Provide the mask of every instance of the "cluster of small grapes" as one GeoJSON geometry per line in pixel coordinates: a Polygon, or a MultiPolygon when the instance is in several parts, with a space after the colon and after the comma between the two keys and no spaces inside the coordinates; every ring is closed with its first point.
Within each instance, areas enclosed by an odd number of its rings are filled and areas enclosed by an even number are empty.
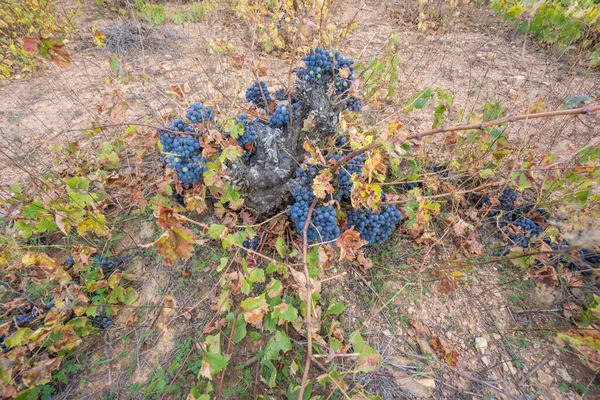
{"type": "Polygon", "coordinates": [[[359,233],[362,239],[368,241],[370,245],[377,243],[384,243],[389,237],[392,231],[402,219],[400,211],[392,205],[382,205],[379,211],[374,213],[371,209],[352,209],[347,212],[348,220],[348,227],[354,226],[359,233]]]}
{"type": "MultiPolygon", "coordinates": [[[[357,174],[358,177],[362,177],[362,171],[366,157],[363,153],[352,159],[345,165],[340,168],[338,176],[334,186],[336,189],[336,200],[345,200],[349,201],[353,184],[352,174],[357,174]]],[[[333,154],[332,158],[338,161],[341,157],[333,154]]]]}
{"type": "Polygon", "coordinates": [[[310,82],[315,82],[319,84],[323,84],[323,75],[326,73],[332,73],[333,69],[333,54],[331,51],[325,50],[318,46],[315,50],[311,50],[309,54],[302,59],[306,65],[306,79],[310,82]]]}
{"type": "Polygon", "coordinates": [[[186,117],[191,123],[203,123],[207,122],[212,121],[213,117],[211,108],[207,106],[203,106],[201,103],[197,102],[189,106],[186,117]]]}
{"type": "Polygon", "coordinates": [[[271,100],[271,97],[267,85],[263,80],[258,82],[254,82],[247,90],[245,96],[247,101],[252,103],[261,108],[266,108],[268,104],[271,100]]]}
{"type": "Polygon", "coordinates": [[[426,167],[433,172],[437,173],[443,177],[448,177],[449,175],[449,169],[446,165],[434,164],[430,164],[426,167]]]}
{"type": "Polygon", "coordinates": [[[405,182],[407,183],[403,183],[398,186],[399,189],[405,191],[409,191],[415,188],[421,188],[423,187],[423,183],[421,182],[405,182]]]}
{"type": "MultiPolygon", "coordinates": [[[[191,133],[182,135],[161,130],[157,130],[160,135],[163,152],[168,155],[165,160],[166,167],[176,170],[179,179],[184,185],[192,184],[199,181],[206,168],[206,159],[200,156],[200,152],[201,148],[198,135],[195,132],[193,128],[181,120],[175,120],[169,125],[169,130],[184,133],[191,133]]],[[[197,115],[204,115],[206,110],[211,108],[205,107],[198,111],[188,111],[187,116],[194,119],[201,118],[197,115]]],[[[212,111],[208,114],[212,119],[212,111]]]]}
{"type": "Polygon", "coordinates": [[[355,112],[359,112],[362,108],[363,104],[362,100],[356,97],[353,96],[348,100],[347,104],[347,108],[351,111],[355,112]]]}
{"type": "Polygon", "coordinates": [[[20,313],[16,317],[16,323],[18,327],[20,327],[27,323],[33,322],[40,314],[38,310],[31,304],[25,306],[20,309],[20,313]]]}
{"type": "MultiPolygon", "coordinates": [[[[580,259],[581,263],[568,257],[561,257],[562,261],[566,267],[572,270],[584,270],[586,275],[588,275],[590,271],[586,271],[592,268],[600,268],[600,253],[589,248],[586,248],[579,250],[579,254],[575,255],[580,259]]],[[[566,252],[570,248],[570,244],[564,239],[558,247],[559,251],[566,252]]]]}
{"type": "Polygon", "coordinates": [[[275,95],[276,100],[283,101],[288,99],[288,93],[284,88],[280,88],[276,90],[275,95]]]}
{"type": "Polygon", "coordinates": [[[346,144],[347,142],[347,138],[345,136],[341,136],[337,138],[335,144],[336,146],[340,147],[346,144]]]}
{"type": "Polygon", "coordinates": [[[354,81],[354,62],[351,58],[346,58],[340,55],[338,51],[335,54],[335,72],[337,75],[335,79],[335,83],[336,91],[341,94],[347,94],[354,81]],[[348,70],[348,76],[343,78],[339,72],[343,70],[348,70]]]}
{"type": "Polygon", "coordinates": [[[104,314],[100,315],[98,315],[94,317],[89,316],[88,318],[91,322],[91,325],[96,328],[101,329],[108,329],[109,327],[113,322],[112,318],[107,316],[104,314]]]}
{"type": "Polygon", "coordinates": [[[104,274],[109,274],[113,272],[113,271],[120,272],[122,271],[118,267],[122,266],[131,262],[131,257],[122,255],[109,257],[103,257],[99,254],[95,254],[93,260],[96,266],[101,268],[104,274]]]}
{"type": "Polygon", "coordinates": [[[242,245],[244,248],[256,251],[257,250],[260,243],[260,239],[257,237],[255,237],[249,240],[245,240],[242,245]]]}
{"type": "Polygon", "coordinates": [[[244,132],[242,135],[238,136],[237,141],[240,146],[243,147],[256,141],[257,137],[257,124],[261,123],[259,119],[255,119],[249,122],[248,121],[248,114],[238,114],[236,123],[241,123],[244,128],[244,132]]]}
{"type": "MultiPolygon", "coordinates": [[[[297,232],[302,234],[307,218],[310,206],[315,197],[311,187],[312,182],[318,173],[316,166],[311,166],[304,169],[299,167],[296,173],[296,185],[292,194],[296,200],[288,214],[293,218],[295,223],[297,232]]],[[[335,209],[331,205],[325,206],[315,207],[311,217],[310,225],[307,231],[307,240],[309,243],[318,242],[327,242],[336,240],[339,236],[340,232],[337,222],[335,209]]]]}
{"type": "MultiPolygon", "coordinates": [[[[289,123],[290,119],[290,112],[288,104],[280,104],[276,106],[274,111],[269,120],[271,128],[280,128],[289,123]]],[[[301,103],[293,103],[292,106],[293,111],[297,111],[301,103]]]]}

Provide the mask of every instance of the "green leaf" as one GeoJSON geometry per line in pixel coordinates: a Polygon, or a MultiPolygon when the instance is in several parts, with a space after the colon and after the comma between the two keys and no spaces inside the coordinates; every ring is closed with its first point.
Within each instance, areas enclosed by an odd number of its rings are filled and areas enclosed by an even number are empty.
{"type": "Polygon", "coordinates": [[[216,224],[212,224],[209,228],[209,236],[213,239],[218,239],[224,236],[225,231],[226,232],[227,228],[223,225],[216,224]]]}
{"type": "Polygon", "coordinates": [[[228,262],[228,258],[227,257],[224,257],[220,258],[220,263],[216,270],[217,272],[221,272],[226,266],[228,262]]]}
{"type": "Polygon", "coordinates": [[[356,331],[351,334],[350,338],[350,342],[353,346],[355,351],[356,352],[360,353],[357,363],[357,367],[356,371],[359,372],[367,373],[372,371],[380,365],[381,361],[381,357],[376,350],[366,344],[361,336],[359,331],[356,331]]]}
{"type": "Polygon", "coordinates": [[[210,367],[211,375],[213,375],[220,372],[227,367],[228,361],[229,361],[229,357],[218,354],[211,353],[205,352],[202,357],[203,362],[207,361],[210,367]]]}
{"type": "Polygon", "coordinates": [[[284,239],[282,236],[279,236],[275,244],[275,247],[278,252],[280,256],[280,257],[284,258],[286,254],[285,240],[284,239]]]}
{"type": "Polygon", "coordinates": [[[26,328],[18,328],[16,332],[6,339],[4,343],[7,348],[18,347],[16,346],[21,346],[27,343],[29,338],[33,333],[32,329],[26,328]]]}
{"type": "Polygon", "coordinates": [[[342,303],[333,303],[333,304],[329,306],[326,312],[326,315],[338,315],[345,311],[345,305],[342,303]]]}
{"type": "Polygon", "coordinates": [[[479,176],[482,178],[486,178],[494,176],[494,171],[490,169],[479,170],[479,176]]]}
{"type": "Polygon", "coordinates": [[[234,334],[232,338],[233,343],[236,344],[240,343],[245,337],[247,333],[247,324],[245,320],[244,319],[242,314],[238,314],[235,325],[235,330],[234,334]]]}
{"type": "Polygon", "coordinates": [[[444,113],[446,110],[446,106],[444,105],[439,105],[436,109],[434,113],[434,121],[432,126],[433,130],[439,127],[443,124],[445,120],[444,113]]]}

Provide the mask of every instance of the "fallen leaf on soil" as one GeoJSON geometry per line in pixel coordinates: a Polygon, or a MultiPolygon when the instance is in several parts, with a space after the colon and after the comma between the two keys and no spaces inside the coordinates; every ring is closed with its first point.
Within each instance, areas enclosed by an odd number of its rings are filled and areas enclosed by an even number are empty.
{"type": "Polygon", "coordinates": [[[337,244],[341,249],[339,261],[346,259],[351,260],[356,257],[356,251],[369,242],[361,239],[359,232],[354,230],[354,226],[352,228],[342,233],[337,241],[337,244]]]}
{"type": "Polygon", "coordinates": [[[573,302],[568,302],[563,305],[563,315],[567,318],[571,318],[580,315],[580,311],[581,307],[575,303],[573,302]]]}
{"type": "Polygon", "coordinates": [[[557,286],[559,282],[557,277],[556,270],[551,266],[545,266],[542,268],[537,270],[534,275],[534,279],[537,283],[546,285],[550,287],[557,286]]]}
{"type": "Polygon", "coordinates": [[[418,382],[403,372],[399,372],[393,371],[394,378],[394,382],[402,391],[407,392],[418,398],[432,398],[433,394],[432,390],[418,382]]]}
{"type": "Polygon", "coordinates": [[[452,225],[453,231],[456,236],[462,237],[474,230],[474,226],[468,223],[455,214],[453,214],[446,218],[446,222],[452,225]]]}
{"type": "Polygon", "coordinates": [[[373,263],[372,260],[365,256],[364,252],[361,250],[359,250],[357,258],[357,261],[360,263],[359,266],[361,270],[365,271],[373,267],[373,263]]]}

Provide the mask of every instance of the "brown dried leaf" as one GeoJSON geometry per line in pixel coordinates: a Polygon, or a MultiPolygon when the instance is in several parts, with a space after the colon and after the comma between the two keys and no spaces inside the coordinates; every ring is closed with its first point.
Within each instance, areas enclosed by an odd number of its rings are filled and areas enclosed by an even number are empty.
{"type": "Polygon", "coordinates": [[[267,75],[269,68],[269,64],[268,60],[264,59],[258,62],[257,71],[258,76],[262,76],[260,77],[267,75]]]}
{"type": "Polygon", "coordinates": [[[365,271],[373,267],[373,261],[370,259],[365,255],[363,250],[359,250],[358,252],[357,261],[359,262],[359,266],[361,270],[365,271]]]}
{"type": "Polygon", "coordinates": [[[337,241],[337,245],[340,247],[341,251],[339,261],[345,259],[352,260],[356,258],[356,251],[368,243],[368,242],[360,238],[360,233],[354,230],[354,226],[351,229],[347,230],[341,234],[337,241]]]}
{"type": "Polygon", "coordinates": [[[183,90],[178,86],[180,85],[171,85],[169,88],[170,92],[174,93],[175,95],[181,99],[183,99],[185,96],[183,90]]]}
{"type": "Polygon", "coordinates": [[[39,47],[39,41],[31,37],[24,37],[23,40],[23,49],[28,52],[33,53],[39,52],[38,51],[39,47]]]}

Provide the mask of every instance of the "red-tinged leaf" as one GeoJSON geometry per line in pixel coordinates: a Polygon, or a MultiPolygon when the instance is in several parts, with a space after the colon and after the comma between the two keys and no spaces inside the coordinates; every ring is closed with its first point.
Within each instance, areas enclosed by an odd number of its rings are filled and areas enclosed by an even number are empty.
{"type": "Polygon", "coordinates": [[[545,285],[549,287],[553,287],[558,285],[559,281],[557,276],[556,271],[552,266],[545,266],[535,271],[534,275],[534,279],[537,283],[545,285]]]}
{"type": "Polygon", "coordinates": [[[456,367],[457,363],[458,363],[459,353],[455,351],[451,351],[445,355],[445,359],[447,364],[452,367],[456,367]]]}
{"type": "Polygon", "coordinates": [[[232,67],[238,71],[242,69],[245,61],[245,55],[241,53],[237,52],[236,52],[231,55],[230,59],[230,63],[232,67]]]}
{"type": "Polygon", "coordinates": [[[441,270],[436,274],[439,276],[440,280],[438,285],[438,289],[440,293],[445,294],[449,294],[458,288],[458,284],[455,278],[452,274],[447,273],[446,271],[441,270]]]}
{"type": "Polygon", "coordinates": [[[333,175],[329,169],[323,170],[314,178],[312,188],[314,193],[317,198],[323,199],[329,194],[333,193],[335,190],[332,185],[333,175]]]}
{"type": "Polygon", "coordinates": [[[157,246],[158,252],[163,258],[163,263],[166,265],[173,265],[178,258],[189,259],[191,256],[197,236],[190,230],[182,226],[174,226],[164,232],[162,236],[153,244],[157,246]]]}
{"type": "Polygon", "coordinates": [[[158,222],[160,226],[166,229],[167,228],[174,225],[179,225],[180,223],[177,212],[174,208],[170,208],[165,206],[160,202],[158,209],[158,222]]]}
{"type": "Polygon", "coordinates": [[[6,399],[10,399],[15,398],[17,397],[19,392],[18,392],[16,388],[1,380],[0,381],[0,398],[6,399]]]}
{"type": "Polygon", "coordinates": [[[341,234],[337,241],[337,245],[341,248],[341,252],[339,261],[346,259],[351,260],[355,259],[358,249],[359,249],[368,243],[368,242],[360,238],[360,233],[354,230],[354,226],[351,229],[347,230],[341,234]]]}
{"type": "Polygon", "coordinates": [[[262,76],[260,77],[267,75],[267,74],[269,70],[269,64],[268,60],[264,59],[258,62],[257,71],[258,76],[262,76]]]}
{"type": "Polygon", "coordinates": [[[462,242],[464,248],[468,254],[473,255],[482,255],[482,251],[484,247],[481,243],[479,243],[475,237],[476,236],[472,236],[470,239],[462,242]]]}
{"type": "Polygon", "coordinates": [[[28,52],[33,53],[34,53],[38,52],[39,44],[38,40],[35,39],[31,37],[24,37],[23,40],[23,49],[28,52]]]}
{"type": "Polygon", "coordinates": [[[174,93],[175,95],[181,99],[183,99],[185,96],[182,89],[178,86],[180,85],[171,85],[169,88],[170,92],[174,93]]]}
{"type": "Polygon", "coordinates": [[[51,56],[51,61],[53,62],[61,68],[65,68],[69,66],[71,62],[71,58],[68,52],[65,47],[63,43],[56,43],[50,52],[51,56]]]}

